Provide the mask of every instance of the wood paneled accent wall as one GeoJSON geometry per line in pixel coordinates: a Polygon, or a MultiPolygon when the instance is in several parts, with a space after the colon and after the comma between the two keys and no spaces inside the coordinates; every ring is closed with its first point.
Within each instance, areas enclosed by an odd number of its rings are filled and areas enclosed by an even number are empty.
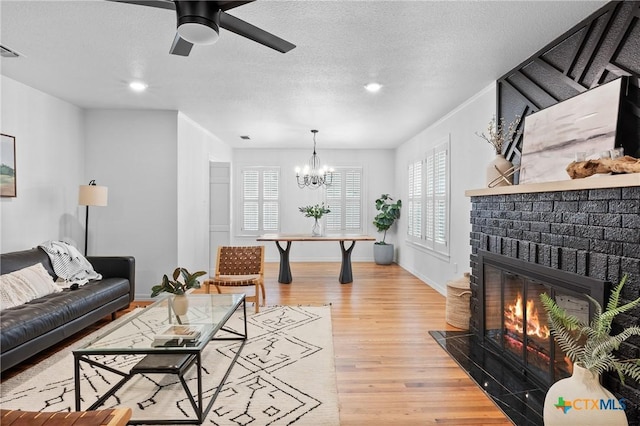
{"type": "MultiPolygon", "coordinates": [[[[497,117],[503,117],[509,123],[518,115],[523,117],[625,75],[630,78],[630,90],[624,102],[624,127],[625,139],[633,145],[637,157],[640,137],[640,36],[640,1],[617,1],[609,3],[506,74],[497,81],[497,117]]],[[[515,164],[520,164],[523,139],[524,120],[521,120],[518,136],[504,150],[505,157],[515,164]]],[[[625,152],[633,154],[625,145],[625,152]]]]}

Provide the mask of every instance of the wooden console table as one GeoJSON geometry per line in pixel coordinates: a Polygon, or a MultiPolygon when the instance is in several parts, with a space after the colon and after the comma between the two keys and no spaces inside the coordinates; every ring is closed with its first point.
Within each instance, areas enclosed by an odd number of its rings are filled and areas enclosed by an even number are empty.
{"type": "Polygon", "coordinates": [[[292,241],[308,241],[315,242],[338,241],[340,245],[342,253],[342,261],[339,279],[340,284],[352,283],[351,253],[357,241],[375,241],[374,237],[363,235],[331,235],[319,237],[313,237],[309,235],[297,234],[265,234],[258,238],[257,241],[274,241],[280,253],[279,283],[289,284],[293,281],[290,267],[289,256],[292,241]],[[345,249],[345,241],[352,241],[351,245],[345,249]],[[286,248],[281,247],[280,242],[286,242],[286,248]]]}

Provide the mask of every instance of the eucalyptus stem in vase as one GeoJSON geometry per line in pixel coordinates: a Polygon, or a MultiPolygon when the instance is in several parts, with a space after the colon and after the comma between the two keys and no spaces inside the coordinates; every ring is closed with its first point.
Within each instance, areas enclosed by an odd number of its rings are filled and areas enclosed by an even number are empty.
{"type": "Polygon", "coordinates": [[[315,220],[312,230],[312,236],[322,236],[323,234],[322,228],[319,222],[323,215],[331,212],[329,208],[324,203],[307,206],[299,207],[299,211],[303,213],[305,217],[313,217],[315,220]]]}

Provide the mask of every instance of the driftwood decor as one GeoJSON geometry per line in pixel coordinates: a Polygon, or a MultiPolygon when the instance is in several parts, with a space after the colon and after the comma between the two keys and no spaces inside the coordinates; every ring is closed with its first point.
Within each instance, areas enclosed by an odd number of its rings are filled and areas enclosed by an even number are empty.
{"type": "Polygon", "coordinates": [[[589,177],[595,174],[620,173],[640,173],[640,160],[630,156],[626,156],[616,159],[597,159],[571,163],[567,166],[566,171],[572,179],[589,177]]]}

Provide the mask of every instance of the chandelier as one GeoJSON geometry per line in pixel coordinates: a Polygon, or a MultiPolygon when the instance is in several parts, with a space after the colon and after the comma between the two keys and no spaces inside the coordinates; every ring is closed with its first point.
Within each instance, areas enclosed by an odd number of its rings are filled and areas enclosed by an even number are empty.
{"type": "Polygon", "coordinates": [[[316,135],[319,130],[310,130],[313,134],[314,149],[312,155],[307,164],[304,168],[296,167],[295,171],[296,173],[297,183],[300,188],[308,187],[312,189],[316,189],[322,186],[330,186],[332,182],[332,177],[333,169],[331,169],[326,166],[321,166],[320,158],[316,153],[316,135]]]}

